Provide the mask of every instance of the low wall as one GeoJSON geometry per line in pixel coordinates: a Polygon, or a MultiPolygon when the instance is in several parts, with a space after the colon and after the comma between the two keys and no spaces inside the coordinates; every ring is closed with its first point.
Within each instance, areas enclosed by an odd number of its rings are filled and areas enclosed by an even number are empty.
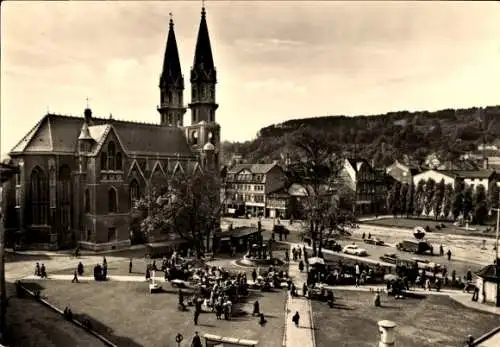
{"type": "Polygon", "coordinates": [[[113,250],[128,249],[131,245],[131,241],[129,240],[123,240],[125,241],[120,241],[105,243],[95,243],[83,241],[79,241],[78,243],[80,247],[84,250],[88,250],[96,252],[108,251],[113,250]]]}

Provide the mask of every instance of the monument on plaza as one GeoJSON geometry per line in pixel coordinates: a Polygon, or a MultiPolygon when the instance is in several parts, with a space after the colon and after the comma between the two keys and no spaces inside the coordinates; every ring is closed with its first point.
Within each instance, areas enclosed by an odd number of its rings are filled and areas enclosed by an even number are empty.
{"type": "Polygon", "coordinates": [[[257,226],[258,231],[256,243],[249,243],[247,252],[239,262],[242,266],[243,265],[251,267],[267,265],[279,265],[284,264],[282,260],[277,258],[273,258],[272,250],[272,246],[274,241],[271,239],[266,242],[265,243],[262,234],[262,225],[260,219],[259,220],[257,226]]]}

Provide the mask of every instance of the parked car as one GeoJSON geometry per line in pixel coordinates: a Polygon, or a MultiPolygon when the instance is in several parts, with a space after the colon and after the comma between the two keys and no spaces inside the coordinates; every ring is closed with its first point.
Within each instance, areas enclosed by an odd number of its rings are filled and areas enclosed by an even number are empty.
{"type": "Polygon", "coordinates": [[[376,238],[372,238],[366,239],[364,241],[365,243],[370,244],[382,246],[385,245],[384,241],[380,240],[381,239],[374,237],[376,238]]]}
{"type": "Polygon", "coordinates": [[[331,250],[337,252],[343,251],[342,250],[342,246],[334,239],[328,239],[324,241],[323,246],[324,249],[331,250]]]}
{"type": "Polygon", "coordinates": [[[367,255],[367,251],[366,250],[361,248],[356,245],[348,245],[344,247],[343,252],[343,253],[348,254],[359,256],[365,256],[367,255]]]}
{"type": "Polygon", "coordinates": [[[396,248],[401,251],[412,252],[412,253],[421,254],[428,252],[432,253],[433,255],[433,247],[428,243],[424,241],[414,240],[405,240],[397,244],[396,248]]]}
{"type": "Polygon", "coordinates": [[[384,262],[392,264],[396,264],[399,259],[399,257],[394,253],[387,253],[380,257],[380,260],[384,261],[384,262]]]}

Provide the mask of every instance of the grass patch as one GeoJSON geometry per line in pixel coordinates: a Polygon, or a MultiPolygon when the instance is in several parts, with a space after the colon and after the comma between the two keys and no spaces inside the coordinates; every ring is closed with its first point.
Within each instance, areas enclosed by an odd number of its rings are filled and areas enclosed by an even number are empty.
{"type": "MultiPolygon", "coordinates": [[[[259,341],[259,346],[281,346],[284,328],[284,311],[286,296],[286,291],[280,291],[268,293],[253,292],[246,303],[235,305],[251,314],[253,300],[259,300],[261,309],[265,314],[268,321],[264,327],[259,326],[257,318],[253,318],[249,315],[235,318],[230,321],[216,320],[215,313],[205,313],[200,316],[198,326],[193,325],[193,308],[188,312],[179,312],[177,308],[177,295],[165,293],[149,295],[147,283],[126,283],[96,282],[73,284],[68,281],[36,281],[42,288],[41,295],[56,306],[63,309],[68,304],[76,315],[85,315],[90,319],[96,330],[112,341],[121,346],[141,346],[148,347],[175,346],[175,335],[180,332],[185,338],[183,344],[189,344],[196,330],[201,334],[208,333],[232,337],[254,339],[259,341]]],[[[165,288],[169,289],[170,285],[165,283],[165,288]]]]}
{"type": "Polygon", "coordinates": [[[61,346],[84,347],[94,346],[95,347],[105,346],[102,342],[93,336],[84,332],[81,328],[63,319],[61,315],[57,313],[31,298],[17,298],[15,295],[15,289],[13,284],[7,284],[7,293],[9,298],[7,315],[8,329],[7,335],[9,346],[19,346],[28,347],[45,346],[50,347],[61,346]]]}
{"type": "Polygon", "coordinates": [[[410,347],[420,347],[433,346],[450,347],[463,346],[467,335],[470,334],[476,338],[498,326],[499,322],[498,316],[469,309],[445,296],[429,296],[424,299],[411,299],[397,300],[382,294],[382,307],[376,309],[373,304],[373,294],[364,292],[335,291],[338,307],[331,309],[324,303],[316,301],[312,302],[316,341],[316,347],[342,346],[371,347],[377,344],[379,337],[377,321],[386,319],[394,321],[397,325],[396,330],[396,345],[410,347]]]}

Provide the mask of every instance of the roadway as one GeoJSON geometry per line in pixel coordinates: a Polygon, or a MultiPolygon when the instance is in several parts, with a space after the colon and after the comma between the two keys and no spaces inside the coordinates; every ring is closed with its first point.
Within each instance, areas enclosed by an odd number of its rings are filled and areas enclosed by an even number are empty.
{"type": "MultiPolygon", "coordinates": [[[[413,239],[413,231],[406,229],[360,224],[358,229],[354,229],[351,237],[346,240],[340,240],[339,243],[343,246],[354,243],[367,250],[368,256],[359,258],[368,260],[371,262],[381,262],[380,257],[387,253],[394,253],[403,258],[412,258],[416,257],[428,260],[446,266],[450,275],[454,269],[458,276],[464,276],[469,269],[474,272],[493,262],[494,256],[494,252],[492,249],[494,240],[486,239],[486,249],[482,249],[483,242],[483,238],[475,236],[458,235],[441,233],[427,233],[426,240],[433,245],[435,252],[439,252],[439,246],[443,245],[446,254],[449,248],[452,253],[451,261],[448,261],[446,256],[442,257],[438,255],[416,255],[406,252],[398,251],[395,247],[396,244],[406,239],[413,239]],[[362,237],[363,232],[367,237],[369,233],[374,237],[378,237],[388,245],[384,246],[378,246],[362,243],[362,237]]],[[[281,221],[290,231],[287,241],[292,242],[300,242],[300,233],[303,229],[302,223],[298,221],[289,226],[289,221],[281,221]]],[[[223,218],[228,222],[233,223],[233,227],[244,226],[257,225],[257,218],[248,219],[244,218],[223,218]]],[[[271,231],[274,223],[273,219],[262,219],[262,228],[271,231]]]]}

